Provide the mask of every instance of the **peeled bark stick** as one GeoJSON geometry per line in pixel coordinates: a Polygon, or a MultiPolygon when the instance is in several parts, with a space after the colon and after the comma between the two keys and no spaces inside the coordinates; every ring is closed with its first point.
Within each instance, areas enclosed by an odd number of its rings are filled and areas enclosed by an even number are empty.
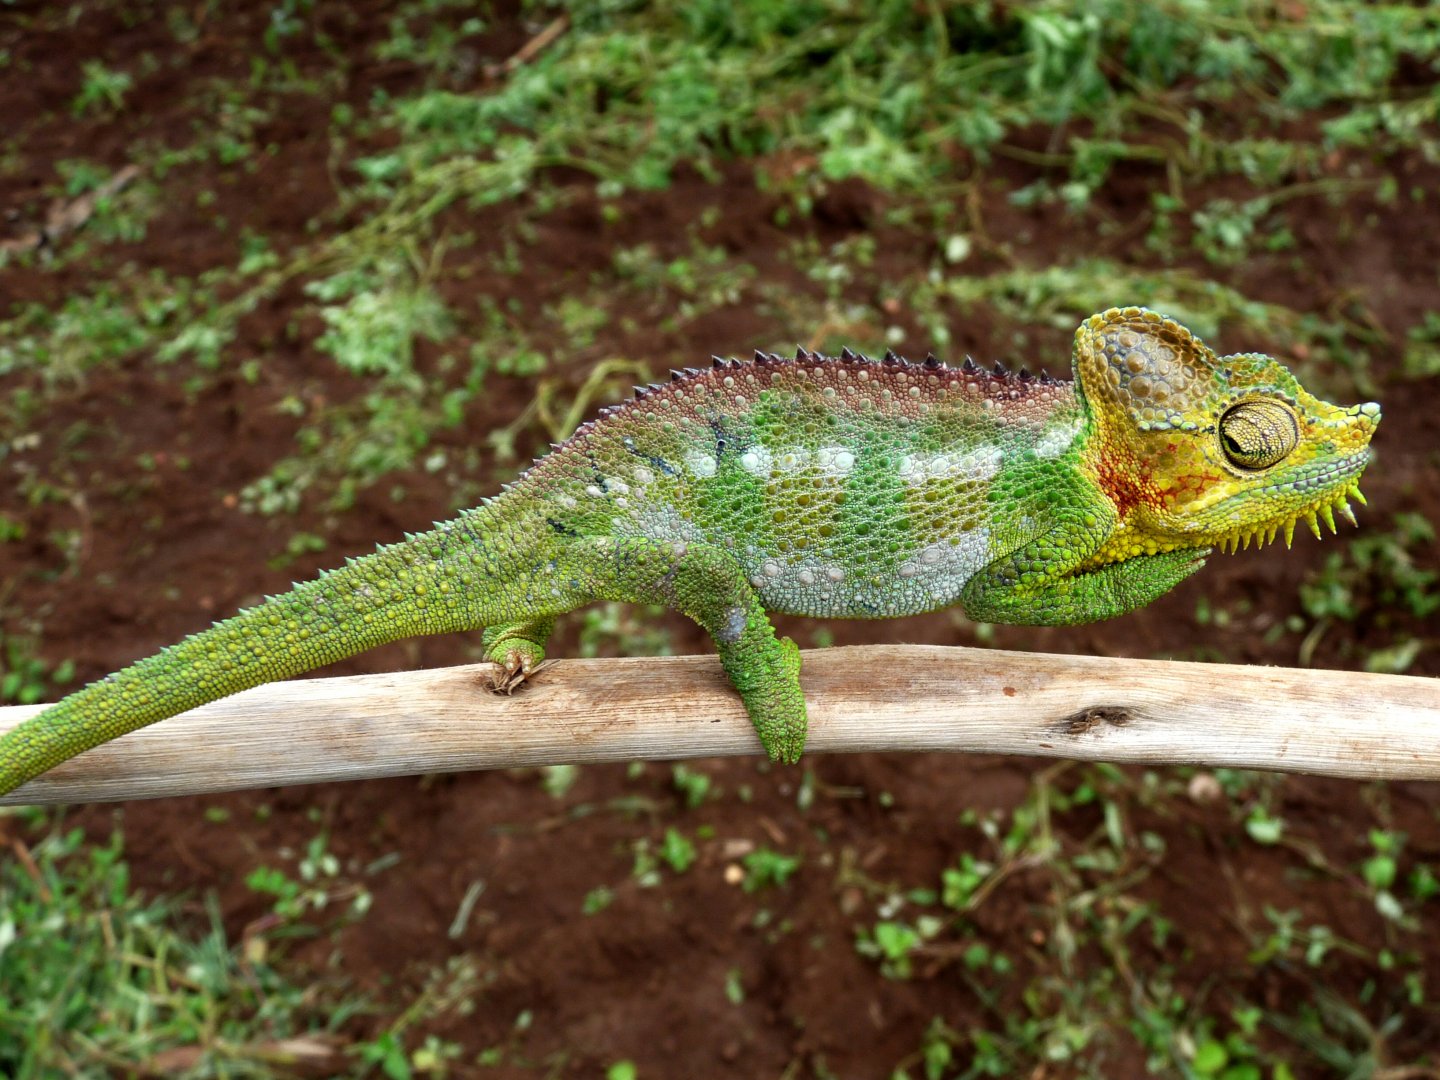
{"type": "MultiPolygon", "coordinates": [[[[1116,762],[1259,768],[1364,779],[1440,779],[1440,682],[1420,677],[1023,653],[932,646],[863,646],[807,652],[802,670],[812,726],[807,752],[938,751],[1036,755],[1116,762]]],[[[488,691],[489,665],[267,684],[140,730],[74,758],[3,798],[0,803],[48,803],[134,799],[361,778],[535,765],[756,754],[760,747],[738,699],[712,657],[560,660],[510,698],[488,691]]],[[[40,711],[34,706],[0,708],[0,731],[40,711]]]]}

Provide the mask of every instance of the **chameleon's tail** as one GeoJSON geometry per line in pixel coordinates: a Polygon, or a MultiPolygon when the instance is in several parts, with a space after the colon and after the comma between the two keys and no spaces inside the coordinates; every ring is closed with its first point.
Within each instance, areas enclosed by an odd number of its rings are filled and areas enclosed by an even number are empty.
{"type": "Polygon", "coordinates": [[[483,626],[485,585],[466,586],[489,577],[477,543],[461,521],[461,528],[444,528],[377,551],[242,612],[78,691],[0,737],[0,794],[4,794],[72,756],[125,733],[254,686],[305,672],[395,639],[483,626]]]}

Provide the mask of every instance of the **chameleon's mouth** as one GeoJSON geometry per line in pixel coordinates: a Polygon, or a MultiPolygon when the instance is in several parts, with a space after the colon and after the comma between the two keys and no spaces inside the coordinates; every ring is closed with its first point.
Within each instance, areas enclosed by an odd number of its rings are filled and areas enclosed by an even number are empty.
{"type": "Polygon", "coordinates": [[[1292,545],[1296,525],[1303,521],[1317,539],[1322,538],[1321,523],[1325,524],[1333,534],[1338,532],[1334,515],[1338,513],[1353,525],[1358,524],[1349,502],[1350,497],[1364,506],[1367,502],[1360,489],[1358,479],[1371,458],[1369,449],[1365,448],[1356,453],[1305,472],[1299,476],[1291,476],[1262,491],[1281,498],[1310,497],[1285,517],[1253,526],[1242,525],[1220,535],[1215,544],[1222,551],[1236,552],[1253,544],[1258,548],[1273,542],[1282,534],[1287,548],[1292,545]]]}

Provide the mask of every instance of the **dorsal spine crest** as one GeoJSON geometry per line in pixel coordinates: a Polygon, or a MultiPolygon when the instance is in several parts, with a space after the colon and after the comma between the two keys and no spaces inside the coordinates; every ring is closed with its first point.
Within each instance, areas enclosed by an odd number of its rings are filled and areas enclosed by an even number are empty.
{"type": "Polygon", "coordinates": [[[710,368],[671,369],[669,384],[651,384],[635,388],[634,401],[642,401],[671,389],[709,380],[714,373],[740,373],[757,367],[782,374],[787,371],[811,373],[817,368],[877,368],[894,373],[909,371],[925,376],[957,375],[967,379],[967,385],[977,385],[986,396],[1003,396],[1010,391],[1027,391],[1040,387],[1051,388],[1069,384],[1071,380],[1054,377],[1042,368],[1036,373],[1025,367],[1013,371],[999,360],[990,368],[982,367],[968,354],[960,365],[952,366],[929,352],[922,361],[913,361],[898,354],[891,348],[880,358],[871,357],[846,347],[835,357],[797,345],[794,356],[790,357],[755,349],[751,361],[712,355],[710,368]]]}

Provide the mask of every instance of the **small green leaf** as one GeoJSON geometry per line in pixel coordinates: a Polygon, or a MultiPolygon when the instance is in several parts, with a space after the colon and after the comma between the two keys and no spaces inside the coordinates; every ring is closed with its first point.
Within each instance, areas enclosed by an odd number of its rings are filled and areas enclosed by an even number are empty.
{"type": "Polygon", "coordinates": [[[1223,1044],[1211,1038],[1197,1048],[1192,1063],[1196,1072],[1204,1076],[1212,1076],[1219,1072],[1227,1063],[1229,1059],[1228,1052],[1223,1044]]]}
{"type": "Polygon", "coordinates": [[[1266,815],[1262,812],[1256,812],[1245,822],[1245,828],[1250,837],[1258,843],[1266,845],[1272,845],[1278,842],[1283,834],[1284,828],[1284,823],[1282,819],[1266,815]]]}
{"type": "Polygon", "coordinates": [[[685,873],[698,857],[694,844],[675,828],[668,828],[661,846],[661,856],[675,873],[685,873]]]}

